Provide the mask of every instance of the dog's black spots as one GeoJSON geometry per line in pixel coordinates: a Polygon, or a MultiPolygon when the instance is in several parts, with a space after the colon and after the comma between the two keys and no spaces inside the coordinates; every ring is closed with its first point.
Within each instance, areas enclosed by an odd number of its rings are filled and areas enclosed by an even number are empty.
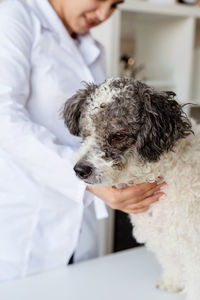
{"type": "MultiPolygon", "coordinates": [[[[113,102],[109,103],[104,111],[101,112],[101,125],[106,117],[110,122],[103,126],[105,131],[109,131],[112,126],[112,130],[116,132],[122,130],[134,137],[136,150],[142,160],[152,162],[159,160],[161,155],[169,151],[173,151],[174,146],[178,140],[186,137],[192,133],[191,124],[189,120],[183,111],[181,106],[175,99],[176,94],[170,91],[162,92],[157,91],[142,82],[127,78],[118,78],[109,83],[112,92],[116,90],[116,94],[113,95],[113,102]]],[[[126,149],[122,147],[121,150],[127,150],[129,146],[128,144],[126,149]]],[[[107,151],[106,157],[109,157],[109,151],[107,151]]],[[[119,148],[116,144],[115,148],[119,148]]]]}
{"type": "Polygon", "coordinates": [[[148,89],[149,99],[145,98],[145,100],[142,105],[141,114],[141,118],[143,121],[139,130],[137,138],[136,146],[138,154],[145,160],[150,161],[157,161],[163,153],[173,150],[174,146],[178,140],[186,137],[192,133],[191,124],[189,120],[183,111],[181,106],[174,98],[176,93],[170,92],[156,92],[153,90],[148,89]]]}
{"type": "Polygon", "coordinates": [[[130,151],[135,143],[136,139],[136,134],[137,128],[134,127],[133,121],[127,118],[129,111],[127,106],[123,99],[119,94],[113,102],[107,104],[103,110],[99,110],[97,114],[92,116],[93,124],[95,131],[95,135],[98,137],[96,142],[99,148],[104,154],[104,159],[109,160],[118,161],[119,165],[125,152],[130,151]]]}
{"type": "Polygon", "coordinates": [[[130,78],[116,78],[118,79],[113,79],[109,84],[111,91],[115,90],[117,93],[119,90],[121,91],[125,94],[136,92],[135,90],[136,86],[133,83],[134,80],[130,78]]]}
{"type": "Polygon", "coordinates": [[[71,134],[78,136],[80,136],[80,131],[81,131],[79,122],[80,120],[81,115],[84,111],[85,106],[89,103],[88,102],[92,101],[91,95],[96,91],[97,85],[93,84],[86,84],[85,82],[85,89],[80,90],[74,95],[65,103],[64,108],[62,114],[65,123],[69,130],[71,134]]]}

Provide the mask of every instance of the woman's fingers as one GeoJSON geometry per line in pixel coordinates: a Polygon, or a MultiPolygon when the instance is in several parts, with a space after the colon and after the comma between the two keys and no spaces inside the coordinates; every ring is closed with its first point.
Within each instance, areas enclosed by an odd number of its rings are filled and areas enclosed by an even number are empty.
{"type": "MultiPolygon", "coordinates": [[[[133,192],[130,196],[129,194],[129,198],[127,197],[126,201],[122,201],[121,204],[123,209],[124,208],[132,204],[136,204],[136,205],[143,202],[145,200],[154,202],[154,199],[158,199],[156,198],[160,196],[156,196],[157,194],[160,190],[162,188],[167,185],[165,184],[167,183],[163,183],[158,185],[154,185],[148,186],[151,187],[153,186],[153,188],[149,189],[145,194],[142,189],[141,192],[141,193],[136,195],[136,191],[133,189],[134,194],[133,192]],[[154,196],[155,193],[155,197],[154,198],[150,198],[154,196]]],[[[134,187],[135,189],[135,186],[134,187]]]]}
{"type": "Polygon", "coordinates": [[[135,186],[137,187],[139,192],[142,191],[144,193],[148,192],[150,190],[158,185],[157,181],[155,181],[151,183],[149,182],[138,184],[135,186]]]}
{"type": "Polygon", "coordinates": [[[166,186],[167,186],[165,182],[164,182],[160,184],[159,184],[148,191],[144,194],[144,198],[150,197],[152,195],[156,192],[160,191],[160,189],[166,186]]]}
{"type": "Polygon", "coordinates": [[[121,200],[124,199],[135,199],[135,202],[139,202],[145,198],[150,196],[154,193],[158,191],[160,191],[158,190],[166,184],[164,183],[158,184],[156,180],[155,182],[151,183],[143,183],[131,186],[117,190],[120,192],[117,194],[121,195],[120,194],[122,195],[121,200]]]}
{"type": "Polygon", "coordinates": [[[124,207],[124,212],[125,210],[128,211],[130,213],[137,213],[142,210],[142,211],[146,211],[149,208],[151,204],[158,201],[160,197],[161,197],[165,195],[163,192],[160,192],[156,194],[141,201],[137,203],[124,207]]]}
{"type": "Polygon", "coordinates": [[[140,202],[140,205],[143,206],[149,206],[153,203],[159,200],[160,198],[161,197],[165,195],[165,193],[161,192],[159,192],[157,193],[152,196],[147,198],[140,202]]]}

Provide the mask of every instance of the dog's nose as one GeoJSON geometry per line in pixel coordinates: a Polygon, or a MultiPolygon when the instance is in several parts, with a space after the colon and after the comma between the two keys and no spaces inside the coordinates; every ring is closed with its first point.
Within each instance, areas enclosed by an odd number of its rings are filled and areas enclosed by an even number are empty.
{"type": "Polygon", "coordinates": [[[92,167],[90,166],[78,163],[74,166],[74,171],[75,171],[77,176],[81,179],[83,179],[83,180],[88,178],[92,173],[92,167]]]}

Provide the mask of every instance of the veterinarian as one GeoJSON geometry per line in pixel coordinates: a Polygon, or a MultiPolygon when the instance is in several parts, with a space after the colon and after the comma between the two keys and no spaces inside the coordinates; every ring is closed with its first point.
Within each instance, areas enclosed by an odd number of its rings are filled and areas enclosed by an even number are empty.
{"type": "Polygon", "coordinates": [[[82,181],[77,179],[74,173],[71,161],[72,153],[81,146],[79,138],[70,135],[65,126],[60,114],[64,102],[82,87],[81,81],[101,83],[105,78],[104,55],[101,45],[94,40],[89,33],[90,29],[108,19],[122,1],[118,0],[4,0],[0,5],[0,169],[1,173],[0,192],[0,281],[19,277],[68,264],[72,255],[75,262],[97,256],[98,250],[97,241],[96,216],[100,218],[106,215],[104,202],[114,209],[121,210],[128,213],[139,213],[147,210],[152,203],[158,200],[162,193],[153,194],[160,189],[160,185],[156,183],[139,185],[119,190],[112,187],[91,188],[86,186],[82,181]]]}

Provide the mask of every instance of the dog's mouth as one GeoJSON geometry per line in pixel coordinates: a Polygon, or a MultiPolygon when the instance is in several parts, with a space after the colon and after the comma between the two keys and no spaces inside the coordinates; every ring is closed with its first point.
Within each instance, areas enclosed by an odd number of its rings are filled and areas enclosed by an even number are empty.
{"type": "Polygon", "coordinates": [[[86,184],[91,185],[97,184],[97,183],[91,180],[83,180],[86,184]]]}
{"type": "Polygon", "coordinates": [[[100,181],[98,178],[98,180],[94,178],[90,178],[92,179],[84,179],[86,180],[81,179],[89,186],[98,186],[102,185],[101,179],[100,181]]]}

